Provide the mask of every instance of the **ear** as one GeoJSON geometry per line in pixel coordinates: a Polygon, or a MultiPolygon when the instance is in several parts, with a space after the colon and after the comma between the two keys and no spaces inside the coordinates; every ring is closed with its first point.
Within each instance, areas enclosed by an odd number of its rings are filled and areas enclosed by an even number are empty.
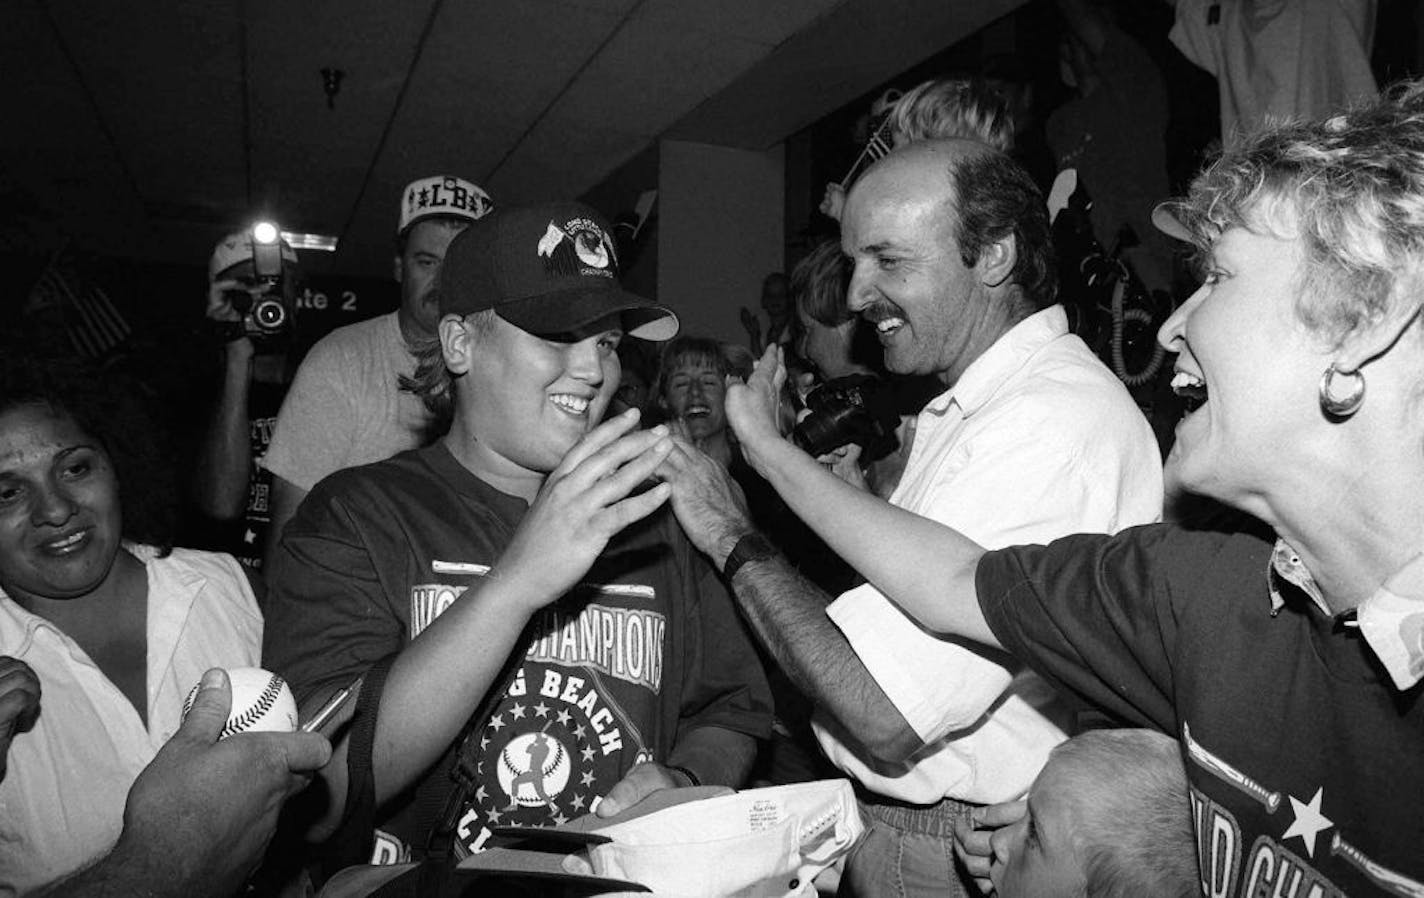
{"type": "Polygon", "coordinates": [[[1362,326],[1346,338],[1334,354],[1334,361],[1337,367],[1346,371],[1355,371],[1389,352],[1420,316],[1421,306],[1416,301],[1396,303],[1381,319],[1362,326]]]}
{"type": "Polygon", "coordinates": [[[470,371],[476,350],[477,336],[473,327],[465,318],[456,314],[447,314],[438,322],[438,336],[445,365],[452,374],[462,375],[470,371]]]}
{"type": "Polygon", "coordinates": [[[1016,240],[1011,232],[983,247],[975,266],[981,281],[986,287],[997,287],[1007,282],[1013,271],[1017,261],[1016,240]]]}
{"type": "Polygon", "coordinates": [[[401,255],[398,254],[393,257],[393,271],[394,279],[398,282],[403,281],[403,260],[401,255]]]}

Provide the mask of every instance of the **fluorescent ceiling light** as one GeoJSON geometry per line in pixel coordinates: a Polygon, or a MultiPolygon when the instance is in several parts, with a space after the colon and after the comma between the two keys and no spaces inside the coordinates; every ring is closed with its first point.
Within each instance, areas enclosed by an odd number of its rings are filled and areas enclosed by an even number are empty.
{"type": "Polygon", "coordinates": [[[336,236],[319,234],[290,232],[285,231],[281,233],[283,239],[295,249],[316,250],[332,252],[336,251],[338,239],[336,236]]]}

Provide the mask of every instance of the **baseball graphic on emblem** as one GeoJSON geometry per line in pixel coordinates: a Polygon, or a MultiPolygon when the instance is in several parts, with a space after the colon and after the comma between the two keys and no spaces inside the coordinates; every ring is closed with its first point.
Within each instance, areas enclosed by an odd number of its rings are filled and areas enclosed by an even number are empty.
{"type": "MultiPolygon", "coordinates": [[[[227,721],[219,735],[220,739],[241,732],[294,732],[297,728],[298,716],[294,697],[285,680],[270,671],[251,667],[228,669],[232,700],[227,721]]],[[[185,699],[182,712],[184,719],[191,709],[200,686],[195,684],[185,699]]]]}
{"type": "Polygon", "coordinates": [[[573,235],[576,254],[582,263],[591,267],[602,269],[607,268],[610,263],[608,252],[601,232],[591,228],[580,228],[573,235]]]}
{"type": "Polygon", "coordinates": [[[519,806],[527,807],[554,806],[554,796],[559,795],[568,783],[571,767],[567,750],[561,741],[542,732],[519,735],[512,739],[500,753],[497,773],[500,786],[510,798],[507,810],[519,806]]]}

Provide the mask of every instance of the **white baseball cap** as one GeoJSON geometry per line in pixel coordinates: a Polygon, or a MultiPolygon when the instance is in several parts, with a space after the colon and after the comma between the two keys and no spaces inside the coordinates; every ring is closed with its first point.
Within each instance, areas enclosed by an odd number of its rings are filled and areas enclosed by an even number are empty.
{"type": "MultiPolygon", "coordinates": [[[[229,270],[245,262],[252,262],[253,256],[251,228],[227,235],[218,242],[209,261],[208,272],[210,281],[218,280],[219,276],[228,274],[229,270]]],[[[299,261],[296,252],[284,238],[281,242],[281,254],[284,264],[298,265],[299,261]]]]}
{"type": "Polygon", "coordinates": [[[488,213],[493,207],[490,197],[483,189],[469,181],[450,175],[436,175],[415,180],[406,186],[403,192],[400,217],[397,234],[402,235],[417,222],[428,217],[452,217],[473,222],[488,213]]]}

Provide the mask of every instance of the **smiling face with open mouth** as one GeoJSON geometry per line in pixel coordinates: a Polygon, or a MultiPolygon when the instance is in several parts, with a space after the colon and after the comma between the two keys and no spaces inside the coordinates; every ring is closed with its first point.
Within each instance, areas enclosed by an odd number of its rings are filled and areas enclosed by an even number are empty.
{"type": "Polygon", "coordinates": [[[1005,331],[1004,302],[994,303],[976,267],[964,263],[956,236],[954,189],[947,171],[950,160],[980,150],[970,147],[898,152],[878,162],[853,188],[842,216],[842,247],[853,266],[847,297],[848,308],[876,332],[884,350],[885,368],[897,374],[934,375],[952,385],[966,367],[1005,331]]]}
{"type": "Polygon", "coordinates": [[[1179,424],[1168,462],[1169,481],[1259,514],[1255,500],[1300,466],[1292,463],[1293,454],[1307,452],[1312,433],[1321,432],[1316,385],[1330,358],[1327,346],[1307,329],[1296,312],[1304,254],[1299,238],[1262,235],[1239,227],[1226,230],[1212,247],[1205,263],[1203,284],[1162,326],[1158,339],[1177,354],[1171,386],[1186,402],[1187,410],[1179,424]]]}
{"type": "Polygon", "coordinates": [[[670,416],[684,420],[694,440],[703,440],[726,429],[725,404],[725,378],[720,369],[710,360],[690,353],[678,360],[667,377],[663,400],[670,416]]]}
{"type": "Polygon", "coordinates": [[[586,328],[592,335],[576,341],[562,342],[539,337],[497,317],[488,333],[470,338],[468,386],[457,392],[457,420],[462,444],[452,451],[478,475],[499,485],[512,480],[541,481],[579,440],[601,421],[620,380],[621,366],[616,350],[623,333],[616,314],[586,328]]]}
{"type": "Polygon", "coordinates": [[[117,480],[106,452],[73,419],[42,404],[26,404],[0,413],[0,583],[11,597],[24,606],[28,598],[71,599],[92,592],[111,572],[121,544],[122,522],[117,480]]]}

